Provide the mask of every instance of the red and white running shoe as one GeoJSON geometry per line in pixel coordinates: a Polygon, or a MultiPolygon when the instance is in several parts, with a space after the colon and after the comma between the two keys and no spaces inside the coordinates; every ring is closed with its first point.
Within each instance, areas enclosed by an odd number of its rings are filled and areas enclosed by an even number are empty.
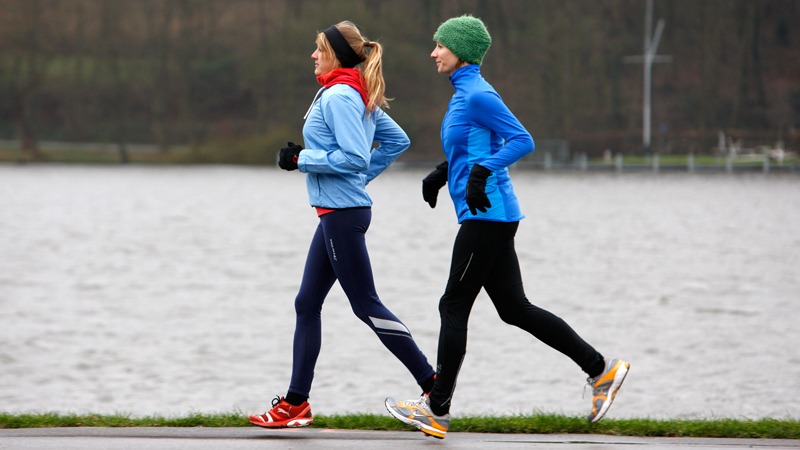
{"type": "Polygon", "coordinates": [[[249,420],[252,424],[263,427],[268,428],[304,427],[310,425],[313,421],[309,403],[305,402],[298,406],[294,406],[285,401],[283,397],[277,397],[272,400],[273,409],[261,415],[250,415],[249,420]]]}

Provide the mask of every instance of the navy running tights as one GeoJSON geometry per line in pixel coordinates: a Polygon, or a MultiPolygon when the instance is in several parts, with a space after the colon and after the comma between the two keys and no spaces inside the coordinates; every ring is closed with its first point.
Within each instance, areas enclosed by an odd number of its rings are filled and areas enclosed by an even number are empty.
{"type": "Polygon", "coordinates": [[[481,288],[485,289],[502,320],[507,323],[519,327],[553,348],[568,356],[586,372],[602,370],[603,356],[587,343],[562,319],[547,311],[531,304],[524,293],[519,264],[514,245],[514,238],[519,222],[497,222],[478,220],[464,220],[455,241],[448,283],[439,305],[441,324],[438,347],[437,376],[430,397],[433,412],[438,415],[448,412],[457,377],[466,352],[468,319],[475,300],[481,288]]]}
{"type": "Polygon", "coordinates": [[[293,347],[293,369],[289,392],[309,397],[315,366],[321,345],[321,311],[324,300],[334,282],[338,280],[350,303],[355,315],[372,329],[381,341],[406,367],[420,384],[432,376],[434,371],[402,322],[382,304],[376,292],[370,261],[365,242],[365,235],[371,220],[371,208],[357,208],[338,210],[322,215],[308,253],[301,286],[295,301],[296,323],[293,347]]]}

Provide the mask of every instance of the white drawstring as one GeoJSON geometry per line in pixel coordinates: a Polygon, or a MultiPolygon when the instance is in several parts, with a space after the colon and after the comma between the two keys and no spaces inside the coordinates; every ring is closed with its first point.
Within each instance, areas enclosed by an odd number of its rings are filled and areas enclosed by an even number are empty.
{"type": "Polygon", "coordinates": [[[313,100],[308,110],[303,117],[304,121],[310,113],[314,105],[318,98],[321,94],[326,88],[324,87],[318,91],[313,100]]]}

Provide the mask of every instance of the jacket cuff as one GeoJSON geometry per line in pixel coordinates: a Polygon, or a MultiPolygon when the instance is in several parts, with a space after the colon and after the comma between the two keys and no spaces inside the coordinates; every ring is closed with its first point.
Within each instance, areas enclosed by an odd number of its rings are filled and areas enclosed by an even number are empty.
{"type": "Polygon", "coordinates": [[[307,163],[306,159],[304,155],[304,151],[301,151],[298,156],[298,162],[297,160],[298,169],[300,172],[304,173],[308,172],[306,170],[306,163],[307,163]]]}

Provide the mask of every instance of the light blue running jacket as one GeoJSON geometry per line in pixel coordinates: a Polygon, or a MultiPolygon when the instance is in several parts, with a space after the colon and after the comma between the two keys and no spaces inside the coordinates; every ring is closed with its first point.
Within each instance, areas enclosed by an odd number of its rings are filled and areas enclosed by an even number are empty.
{"type": "Polygon", "coordinates": [[[305,149],[300,152],[298,159],[298,169],[306,174],[309,201],[312,206],[331,209],[372,206],[372,200],[364,187],[389,166],[411,144],[406,134],[382,109],[367,116],[364,103],[358,91],[345,84],[336,84],[319,91],[307,114],[303,130],[305,149]],[[371,151],[373,142],[378,142],[379,146],[371,151]]]}

